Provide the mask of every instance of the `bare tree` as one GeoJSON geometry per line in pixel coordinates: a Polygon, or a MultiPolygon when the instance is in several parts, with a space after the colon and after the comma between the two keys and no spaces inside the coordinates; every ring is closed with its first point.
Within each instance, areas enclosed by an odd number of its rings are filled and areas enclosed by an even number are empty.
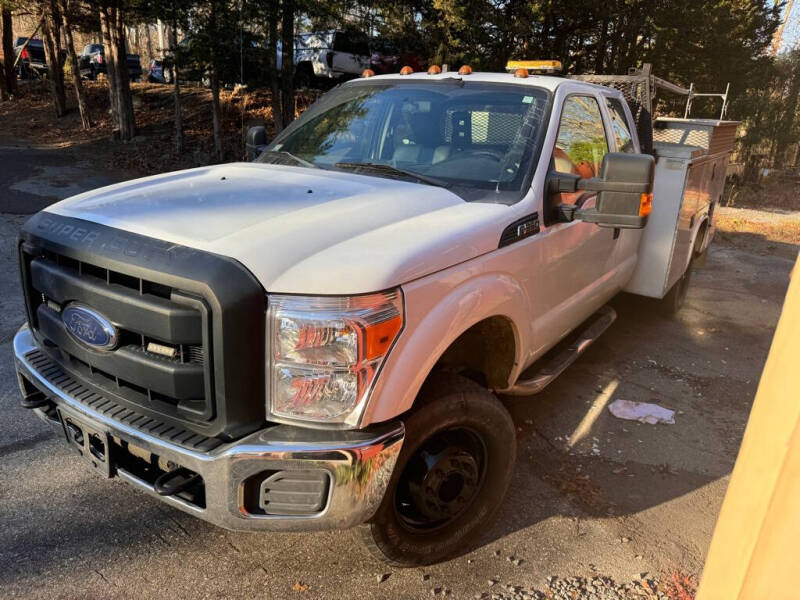
{"type": "Polygon", "coordinates": [[[12,97],[16,92],[16,72],[14,68],[13,26],[12,14],[11,8],[0,0],[0,7],[2,26],[2,49],[4,57],[2,78],[5,84],[4,88],[7,94],[12,97]]]}
{"type": "Polygon", "coordinates": [[[43,5],[43,21],[42,26],[44,51],[47,65],[47,78],[53,101],[54,110],[57,117],[62,117],[66,112],[66,94],[64,82],[64,53],[61,44],[62,34],[61,36],[62,26],[61,12],[57,0],[46,0],[43,5]]]}
{"type": "Polygon", "coordinates": [[[285,127],[295,119],[294,68],[294,22],[297,5],[295,0],[283,0],[282,5],[281,33],[282,47],[281,92],[281,114],[282,126],[285,127]]]}
{"type": "Polygon", "coordinates": [[[109,91],[113,114],[115,118],[114,136],[124,141],[132,139],[136,134],[135,118],[130,88],[130,82],[127,64],[127,49],[125,27],[123,19],[125,11],[118,0],[112,0],[101,4],[100,9],[101,27],[103,35],[105,51],[106,68],[109,84],[109,91]]]}
{"type": "Polygon", "coordinates": [[[62,14],[67,54],[70,61],[73,84],[82,125],[84,130],[90,129],[92,125],[86,103],[77,56],[75,51],[72,27],[72,18],[70,11],[69,0],[60,0],[60,6],[62,14]]]}
{"type": "Polygon", "coordinates": [[[173,70],[172,74],[173,84],[174,110],[175,134],[175,145],[176,153],[179,157],[183,152],[182,106],[181,105],[179,77],[180,73],[178,61],[177,30],[178,30],[177,11],[175,8],[173,14],[172,26],[170,34],[170,47],[172,48],[173,62],[173,70]]]}

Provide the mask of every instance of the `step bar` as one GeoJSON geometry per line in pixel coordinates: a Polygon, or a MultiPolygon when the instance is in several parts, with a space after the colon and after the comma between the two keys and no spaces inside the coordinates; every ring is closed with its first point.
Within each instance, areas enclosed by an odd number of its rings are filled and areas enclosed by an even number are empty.
{"type": "Polygon", "coordinates": [[[594,343],[618,317],[615,310],[609,306],[604,306],[585,321],[583,327],[577,331],[577,337],[574,333],[572,341],[562,342],[523,372],[515,384],[501,393],[505,395],[526,396],[539,393],[557,377],[594,343]]]}

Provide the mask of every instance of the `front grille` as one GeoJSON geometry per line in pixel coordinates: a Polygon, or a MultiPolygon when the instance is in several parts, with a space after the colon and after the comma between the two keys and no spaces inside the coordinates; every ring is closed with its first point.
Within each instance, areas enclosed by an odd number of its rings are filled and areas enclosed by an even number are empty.
{"type": "Polygon", "coordinates": [[[97,394],[137,414],[205,436],[233,440],[254,431],[265,424],[264,367],[265,292],[247,269],[231,258],[75,218],[40,211],[25,223],[20,234],[20,264],[28,319],[39,348],[68,375],[97,394]],[[62,314],[73,302],[91,308],[105,316],[118,331],[117,341],[112,350],[95,349],[78,340],[63,324],[62,314]]]}
{"type": "Polygon", "coordinates": [[[213,417],[213,383],[207,359],[210,355],[210,340],[206,337],[208,311],[202,300],[160,283],[46,250],[23,253],[29,287],[31,326],[53,358],[57,359],[62,367],[100,388],[105,395],[112,394],[127,402],[163,414],[193,420],[206,420],[213,417]],[[79,303],[98,310],[117,326],[119,342],[113,350],[100,352],[86,347],[72,337],[64,325],[60,312],[71,303],[79,303]]]}

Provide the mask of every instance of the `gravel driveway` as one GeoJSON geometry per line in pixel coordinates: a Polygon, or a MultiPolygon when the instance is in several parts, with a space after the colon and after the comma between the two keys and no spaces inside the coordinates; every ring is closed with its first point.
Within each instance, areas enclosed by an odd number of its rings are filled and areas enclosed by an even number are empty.
{"type": "MultiPolygon", "coordinates": [[[[24,320],[15,257],[15,232],[25,217],[0,214],[0,304],[0,410],[0,586],[3,598],[362,598],[663,598],[671,576],[699,576],[787,286],[792,259],[719,245],[712,247],[706,266],[696,272],[685,309],[674,319],[661,318],[650,303],[623,296],[614,301],[620,318],[604,336],[556,382],[536,397],[506,400],[517,425],[518,460],[510,493],[497,523],[487,529],[480,544],[451,561],[423,569],[395,570],[373,561],[348,532],[301,534],[246,534],[226,532],[165,506],[120,482],[98,479],[53,431],[20,406],[9,339],[24,320]],[[657,403],[677,411],[675,425],[647,425],[618,420],[607,411],[607,403],[619,398],[657,403]]],[[[9,178],[0,177],[0,198],[8,192],[9,178]]]]}

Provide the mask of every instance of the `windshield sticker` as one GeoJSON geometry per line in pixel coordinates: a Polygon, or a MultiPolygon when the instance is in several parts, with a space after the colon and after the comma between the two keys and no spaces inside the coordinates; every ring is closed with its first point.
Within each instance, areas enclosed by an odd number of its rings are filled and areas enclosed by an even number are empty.
{"type": "Polygon", "coordinates": [[[533,96],[524,96],[522,100],[523,103],[528,104],[532,103],[533,100],[533,96]]]}

